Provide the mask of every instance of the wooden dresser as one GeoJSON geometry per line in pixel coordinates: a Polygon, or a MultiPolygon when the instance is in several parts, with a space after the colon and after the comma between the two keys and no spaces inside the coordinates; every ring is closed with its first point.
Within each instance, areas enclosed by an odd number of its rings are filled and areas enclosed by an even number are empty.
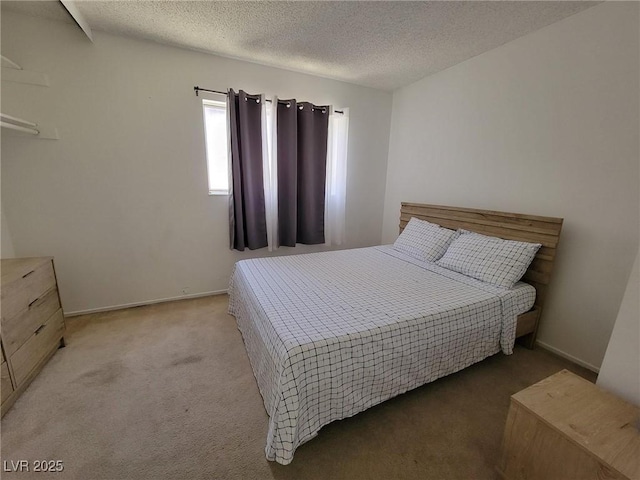
{"type": "Polygon", "coordinates": [[[52,257],[31,257],[33,258],[1,259],[1,336],[0,340],[2,349],[1,406],[1,416],[7,411],[60,346],[64,346],[64,338],[65,324],[58,291],[52,257]]]}
{"type": "Polygon", "coordinates": [[[512,396],[505,431],[498,471],[502,478],[513,480],[550,480],[579,479],[584,480],[625,479],[640,480],[640,408],[630,404],[566,370],[564,370],[512,396]]]}

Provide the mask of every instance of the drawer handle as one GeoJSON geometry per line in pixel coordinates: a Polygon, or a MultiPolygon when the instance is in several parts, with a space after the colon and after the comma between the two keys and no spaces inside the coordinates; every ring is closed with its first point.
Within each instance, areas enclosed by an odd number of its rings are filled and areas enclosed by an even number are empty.
{"type": "Polygon", "coordinates": [[[35,335],[37,335],[47,326],[43,324],[44,325],[42,325],[35,331],[35,335]]]}
{"type": "Polygon", "coordinates": [[[22,276],[22,278],[26,278],[27,277],[35,272],[35,270],[33,270],[31,271],[26,274],[22,276]]]}
{"type": "Polygon", "coordinates": [[[32,304],[33,305],[41,299],[39,297],[37,298],[31,302],[29,303],[28,308],[31,308],[32,304]]]}

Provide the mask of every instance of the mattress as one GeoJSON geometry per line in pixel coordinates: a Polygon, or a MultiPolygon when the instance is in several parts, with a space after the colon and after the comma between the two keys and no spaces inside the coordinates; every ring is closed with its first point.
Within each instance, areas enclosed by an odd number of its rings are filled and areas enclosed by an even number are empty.
{"type": "Polygon", "coordinates": [[[509,290],[495,287],[430,263],[421,262],[386,246],[359,249],[247,260],[236,263],[229,287],[229,313],[236,317],[269,419],[269,427],[265,451],[267,459],[289,464],[297,447],[315,436],[324,425],[356,414],[387,399],[464,368],[500,351],[510,355],[514,346],[517,315],[530,309],[535,299],[535,288],[522,282],[509,290]]]}

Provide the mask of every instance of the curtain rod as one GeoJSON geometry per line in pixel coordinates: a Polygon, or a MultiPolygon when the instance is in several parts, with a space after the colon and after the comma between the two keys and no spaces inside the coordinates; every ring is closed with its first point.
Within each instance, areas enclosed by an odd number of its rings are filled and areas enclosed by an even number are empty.
{"type": "MultiPolygon", "coordinates": [[[[194,89],[196,96],[199,96],[199,91],[203,91],[208,92],[215,93],[227,96],[229,94],[226,92],[202,88],[198,86],[194,86],[194,89]]],[[[334,113],[342,114],[345,112],[338,110],[334,110],[334,113]]],[[[281,100],[277,102],[284,104],[288,102],[281,100]]],[[[266,99],[267,102],[271,103],[273,101],[270,99],[266,99]]]]}

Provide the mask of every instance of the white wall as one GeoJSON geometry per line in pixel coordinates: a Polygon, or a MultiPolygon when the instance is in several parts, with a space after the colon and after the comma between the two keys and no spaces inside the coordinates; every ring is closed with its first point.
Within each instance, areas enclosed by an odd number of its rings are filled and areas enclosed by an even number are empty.
{"type": "Polygon", "coordinates": [[[11,258],[15,256],[12,239],[6,219],[3,210],[0,213],[0,257],[3,258],[11,258]]]}
{"type": "Polygon", "coordinates": [[[633,267],[616,321],[597,380],[598,385],[613,392],[630,402],[640,406],[640,272],[639,263],[640,257],[637,254],[633,267]]]}
{"type": "Polygon", "coordinates": [[[565,218],[556,264],[538,338],[543,343],[595,369],[601,363],[638,247],[639,189],[639,57],[638,4],[634,2],[606,2],[394,92],[383,233],[383,242],[392,242],[397,235],[400,201],[410,201],[491,209],[561,217],[565,218]]]}
{"type": "MultiPolygon", "coordinates": [[[[2,13],[2,53],[28,69],[48,73],[52,86],[48,88],[2,82],[2,111],[58,128],[61,140],[2,138],[2,208],[10,225],[16,256],[54,255],[65,312],[73,312],[179,296],[186,286],[191,294],[225,290],[234,261],[251,256],[228,250],[227,197],[208,196],[201,103],[192,90],[194,85],[221,90],[229,87],[350,108],[346,247],[369,246],[380,242],[392,97],[390,93],[273,68],[96,32],[92,45],[75,26],[32,17],[2,13]]],[[[279,249],[278,254],[308,252],[320,248],[279,249]]]]}

